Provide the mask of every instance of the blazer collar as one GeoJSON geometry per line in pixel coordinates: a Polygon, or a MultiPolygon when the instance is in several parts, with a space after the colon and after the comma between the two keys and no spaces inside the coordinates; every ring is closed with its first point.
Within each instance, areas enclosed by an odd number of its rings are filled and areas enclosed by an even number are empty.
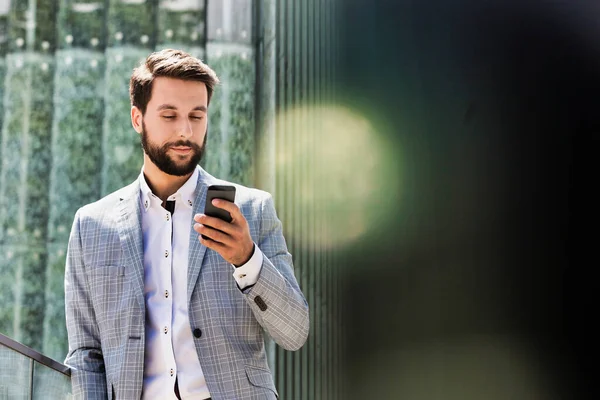
{"type": "Polygon", "coordinates": [[[190,237],[188,259],[188,270],[187,299],[189,304],[191,296],[198,279],[206,251],[206,247],[200,243],[197,232],[193,228],[194,223],[193,218],[197,213],[204,213],[205,204],[208,186],[215,183],[216,179],[198,166],[198,179],[195,191],[195,199],[193,202],[192,219],[190,229],[190,237]]]}
{"type": "Polygon", "coordinates": [[[141,225],[140,188],[139,180],[137,180],[123,190],[116,208],[117,212],[117,222],[121,244],[127,264],[126,273],[133,286],[133,292],[142,310],[145,310],[144,293],[144,279],[143,248],[142,229],[141,225]]]}

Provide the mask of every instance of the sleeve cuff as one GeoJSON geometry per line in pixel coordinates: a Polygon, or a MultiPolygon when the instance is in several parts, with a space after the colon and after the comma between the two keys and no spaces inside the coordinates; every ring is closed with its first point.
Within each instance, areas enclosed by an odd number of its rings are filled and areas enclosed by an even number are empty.
{"type": "Polygon", "coordinates": [[[257,282],[262,267],[263,261],[263,254],[256,244],[254,244],[254,252],[252,256],[249,261],[245,264],[237,268],[232,265],[233,270],[233,276],[241,290],[253,285],[257,282]]]}

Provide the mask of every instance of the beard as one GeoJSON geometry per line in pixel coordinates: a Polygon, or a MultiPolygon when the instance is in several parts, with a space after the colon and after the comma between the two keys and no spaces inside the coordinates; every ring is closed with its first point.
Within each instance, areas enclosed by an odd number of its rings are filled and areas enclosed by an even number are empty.
{"type": "Polygon", "coordinates": [[[142,122],[142,130],[141,143],[144,151],[152,162],[164,173],[175,176],[184,176],[192,173],[203,157],[206,144],[207,135],[205,135],[202,147],[187,140],[180,140],[173,142],[166,143],[160,146],[150,142],[144,122],[142,122]],[[187,162],[178,162],[168,155],[169,148],[174,146],[183,146],[192,148],[192,155],[187,162]]]}

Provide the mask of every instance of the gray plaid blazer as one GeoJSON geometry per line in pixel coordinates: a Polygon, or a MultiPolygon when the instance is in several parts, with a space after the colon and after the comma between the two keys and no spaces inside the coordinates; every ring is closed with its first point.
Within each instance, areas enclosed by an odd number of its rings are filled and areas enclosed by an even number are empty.
{"type": "MultiPolygon", "coordinates": [[[[212,399],[275,399],[277,394],[266,357],[263,330],[278,344],[287,350],[297,350],[305,343],[309,328],[308,305],[293,274],[292,258],[287,249],[280,222],[276,214],[271,196],[265,192],[236,185],[236,203],[248,221],[252,238],[264,254],[262,269],[256,284],[241,292],[232,275],[232,267],[217,253],[201,245],[190,221],[190,239],[187,295],[191,329],[200,328],[202,335],[194,340],[197,353],[212,399]]],[[[72,368],[73,396],[78,399],[140,399],[143,382],[145,328],[144,275],[139,180],[132,184],[77,211],[70,236],[65,274],[66,318],[69,348],[65,363],[72,368]]],[[[200,168],[192,214],[203,212],[207,187],[212,184],[231,184],[213,177],[200,168]]]]}

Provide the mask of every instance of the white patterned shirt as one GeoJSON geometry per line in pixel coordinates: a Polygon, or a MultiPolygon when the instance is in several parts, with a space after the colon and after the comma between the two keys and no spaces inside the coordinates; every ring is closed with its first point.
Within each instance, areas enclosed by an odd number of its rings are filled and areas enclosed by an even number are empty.
{"type": "MultiPolygon", "coordinates": [[[[176,399],[174,388],[176,377],[181,399],[198,400],[209,398],[210,394],[197,355],[188,316],[187,291],[188,254],[191,230],[193,223],[193,208],[199,171],[198,167],[193,174],[175,194],[169,196],[168,200],[175,200],[175,210],[172,215],[162,205],[162,201],[152,193],[144,177],[143,170],[140,176],[143,244],[144,248],[144,293],[146,309],[144,375],[142,399],[176,399]]],[[[241,289],[256,283],[263,261],[263,254],[255,244],[254,254],[246,264],[238,268],[233,267],[234,277],[241,289]]]]}

